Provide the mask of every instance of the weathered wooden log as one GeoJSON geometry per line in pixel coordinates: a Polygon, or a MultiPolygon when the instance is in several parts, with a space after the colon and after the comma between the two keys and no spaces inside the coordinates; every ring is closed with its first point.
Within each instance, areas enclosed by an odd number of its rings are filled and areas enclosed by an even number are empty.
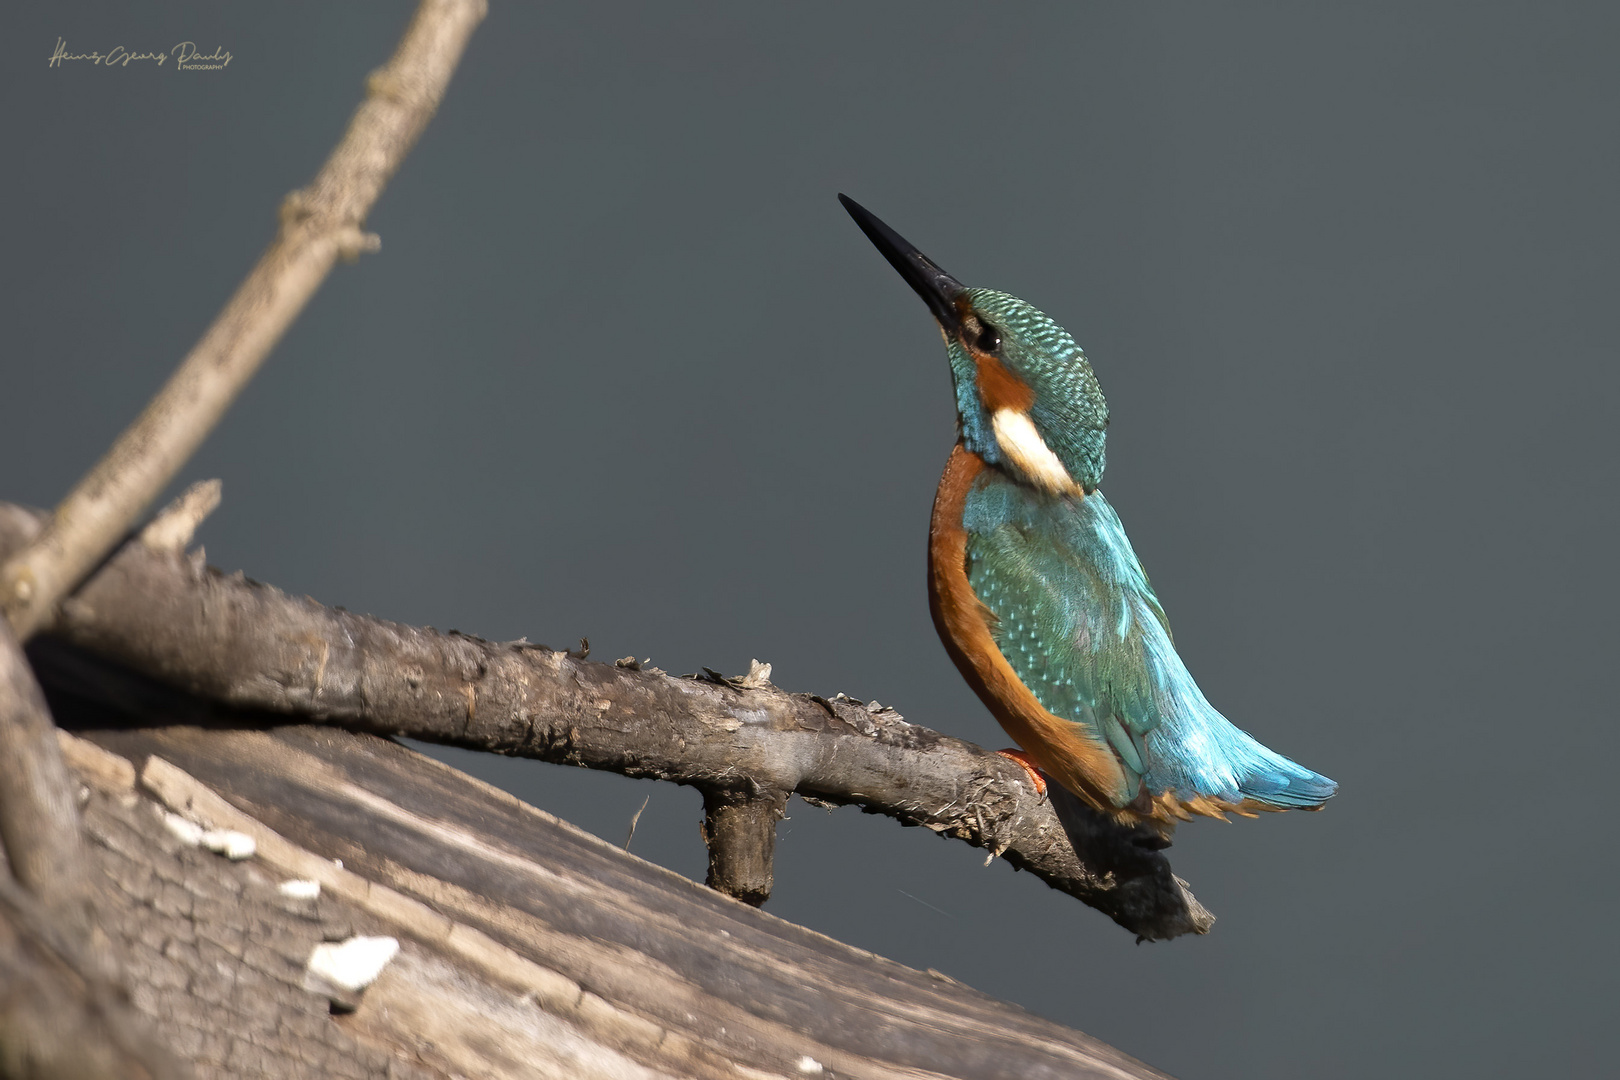
{"type": "Polygon", "coordinates": [[[136,1002],[152,1014],[173,1016],[173,1041],[203,1075],[294,1076],[309,1068],[355,1076],[747,1077],[993,1078],[1154,1077],[1162,1075],[1093,1039],[977,993],[943,976],[911,970],[782,921],[624,852],[484,784],[385,739],[327,728],[108,728],[122,718],[52,692],[57,715],[95,745],[76,742],[68,756],[99,792],[86,811],[95,845],[127,906],[112,928],[128,940],[143,985],[136,1002]],[[305,967],[316,945],[359,935],[391,935],[402,947],[376,980],[332,1013],[329,988],[309,981],[305,967]],[[252,839],[252,856],[235,863],[186,844],[184,827],[166,830],[160,809],[196,829],[229,830],[252,839]],[[218,1033],[205,1028],[211,1009],[221,1022],[218,1033]]]}
{"type": "Polygon", "coordinates": [[[108,958],[97,953],[108,945],[100,928],[87,934],[80,919],[61,920],[59,909],[49,907],[14,882],[0,875],[0,1076],[12,1080],[113,1080],[130,1077],[182,1080],[192,1075],[189,1069],[154,1037],[155,1022],[132,1009],[126,989],[107,978],[108,958]]]}

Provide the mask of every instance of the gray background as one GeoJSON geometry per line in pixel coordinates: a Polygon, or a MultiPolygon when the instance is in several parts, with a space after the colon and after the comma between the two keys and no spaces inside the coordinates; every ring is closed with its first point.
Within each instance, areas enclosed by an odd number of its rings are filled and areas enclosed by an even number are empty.
{"type": "MultiPolygon", "coordinates": [[[[959,845],[855,812],[790,807],[769,911],[1078,1026],[1184,1078],[1596,1075],[1609,1060],[1616,999],[1612,817],[1616,375],[1617,19],[1613,5],[1300,6],[1130,5],[567,6],[496,3],[430,129],[371,217],[384,251],[337,271],[184,477],[222,476],[226,500],[203,534],[212,562],[332,603],[415,623],[566,645],[587,634],[601,659],[633,653],[675,672],[769,660],[784,688],[881,698],[915,721],[996,746],[1007,743],[947,662],[926,615],[922,554],[932,489],[953,437],[946,359],[924,309],[842,214],[833,193],[851,192],[967,283],[1006,288],[1054,314],[1090,353],[1114,413],[1106,487],[1166,603],[1185,659],[1216,706],[1269,744],[1342,782],[1325,813],[1182,828],[1173,863],[1221,919],[1209,937],[1141,947],[1096,913],[959,845]]],[[[4,13],[0,497],[49,506],[93,460],[195,340],[271,236],[278,200],[313,175],[404,26],[408,4],[66,4],[4,13]],[[75,51],[221,44],[236,57],[223,73],[45,64],[59,34],[75,51]]],[[[695,793],[553,766],[453,759],[617,843],[649,794],[634,850],[692,876],[703,873],[695,793]]]]}

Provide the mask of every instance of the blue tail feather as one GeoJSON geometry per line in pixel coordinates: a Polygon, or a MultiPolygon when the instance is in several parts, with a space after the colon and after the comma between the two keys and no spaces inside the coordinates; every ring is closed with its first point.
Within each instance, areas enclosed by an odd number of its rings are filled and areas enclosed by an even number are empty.
{"type": "Polygon", "coordinates": [[[1147,779],[1153,790],[1169,790],[1188,797],[1204,794],[1236,804],[1246,798],[1277,809],[1301,809],[1319,806],[1337,792],[1337,783],[1268,749],[1225,718],[1208,703],[1178,659],[1159,687],[1156,704],[1160,722],[1145,738],[1150,758],[1147,779]]]}
{"type": "Polygon", "coordinates": [[[989,470],[976,480],[965,501],[963,525],[967,534],[967,577],[975,595],[994,618],[993,639],[1020,680],[1047,711],[1086,727],[1093,736],[1116,748],[1122,767],[1141,774],[1146,792],[1237,805],[1248,801],[1278,810],[1317,807],[1337,792],[1336,783],[1270,750],[1232,724],[1207,701],[1175,649],[1164,613],[1114,511],[1099,491],[1077,501],[1047,496],[989,470]]]}

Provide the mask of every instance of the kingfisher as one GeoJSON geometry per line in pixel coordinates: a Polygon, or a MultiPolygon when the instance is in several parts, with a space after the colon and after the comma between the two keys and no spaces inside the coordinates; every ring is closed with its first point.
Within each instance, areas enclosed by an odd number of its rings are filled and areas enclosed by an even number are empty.
{"type": "Polygon", "coordinates": [[[1098,489],[1104,469],[1108,407],[1086,356],[1063,327],[1025,301],[999,291],[965,287],[856,201],[838,196],[861,230],[927,305],[944,338],[955,390],[959,434],[936,493],[927,548],[930,613],[947,652],[972,688],[1021,750],[1002,752],[1023,764],[1042,794],[1048,777],[1095,809],[1128,824],[1145,824],[1165,834],[1190,817],[1320,808],[1338,790],[1335,782],[1268,749],[1222,716],[1204,697],[1174,647],[1167,618],[1113,508],[1098,489]]]}

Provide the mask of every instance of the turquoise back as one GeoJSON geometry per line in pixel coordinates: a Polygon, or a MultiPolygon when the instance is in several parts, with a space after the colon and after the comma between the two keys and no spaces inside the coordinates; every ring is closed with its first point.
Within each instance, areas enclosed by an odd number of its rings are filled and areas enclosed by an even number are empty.
{"type": "Polygon", "coordinates": [[[1317,806],[1335,793],[1336,783],[1275,753],[1226,720],[1207,702],[1174,648],[1167,619],[1113,509],[1099,491],[1082,499],[1044,494],[991,467],[978,476],[966,500],[963,523],[967,533],[967,576],[973,591],[994,616],[991,635],[1021,681],[1049,712],[1087,727],[1092,737],[1115,747],[1132,781],[1144,780],[1150,793],[1173,792],[1185,799],[1200,795],[1237,803],[1246,798],[1281,809],[1317,806]]]}

